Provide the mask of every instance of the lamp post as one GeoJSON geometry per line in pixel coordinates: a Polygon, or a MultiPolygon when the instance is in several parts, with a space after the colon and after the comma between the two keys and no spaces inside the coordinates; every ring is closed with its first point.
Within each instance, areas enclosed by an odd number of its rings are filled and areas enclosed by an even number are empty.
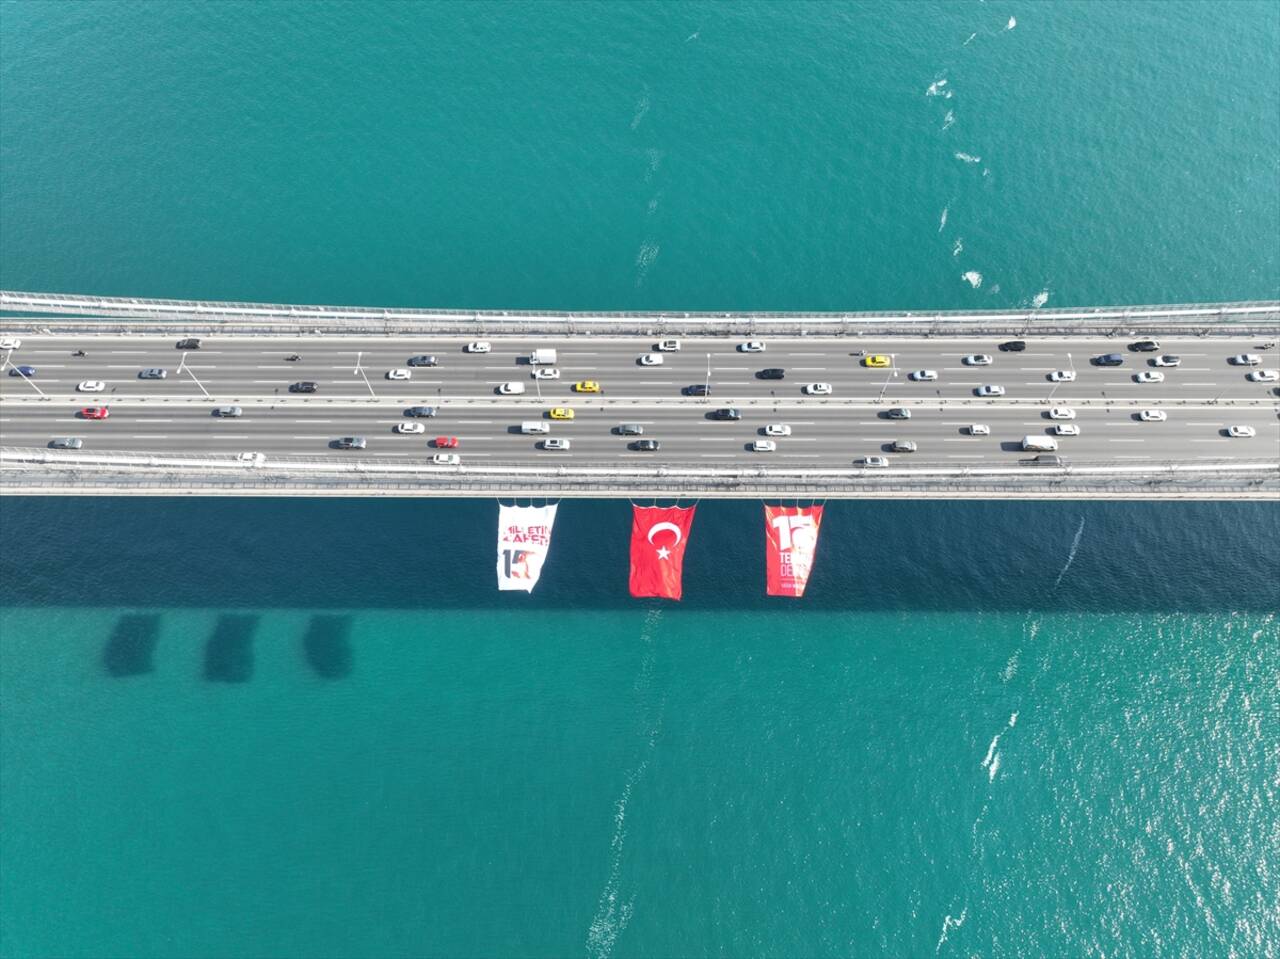
{"type": "Polygon", "coordinates": [[[877,401],[882,403],[889,384],[892,379],[896,379],[898,375],[898,370],[891,368],[887,377],[883,385],[877,401]]]}

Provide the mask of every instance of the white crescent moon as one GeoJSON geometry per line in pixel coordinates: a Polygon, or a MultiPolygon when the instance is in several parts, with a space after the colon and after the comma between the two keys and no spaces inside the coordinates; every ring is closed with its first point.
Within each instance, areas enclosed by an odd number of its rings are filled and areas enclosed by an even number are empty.
{"type": "Polygon", "coordinates": [[[676,525],[670,522],[661,522],[651,526],[647,539],[651,544],[653,541],[653,537],[659,530],[670,530],[675,534],[676,538],[673,546],[678,545],[682,537],[681,529],[676,525]]]}

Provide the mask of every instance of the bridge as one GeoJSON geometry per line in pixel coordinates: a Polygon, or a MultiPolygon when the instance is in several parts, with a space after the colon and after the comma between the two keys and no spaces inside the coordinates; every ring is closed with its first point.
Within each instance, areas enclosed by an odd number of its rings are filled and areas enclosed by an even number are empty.
{"type": "Polygon", "coordinates": [[[1280,369],[1280,302],[966,313],[751,314],[474,312],[100,298],[0,291],[0,341],[18,345],[0,350],[0,491],[35,493],[217,493],[313,495],[695,496],[1280,497],[1280,386],[1267,372],[1280,369]],[[529,363],[534,350],[556,350],[555,366],[529,363]],[[337,448],[342,437],[363,437],[363,449],[337,448]],[[107,407],[107,419],[85,418],[80,410],[107,407]],[[49,448],[56,439],[80,440],[78,449],[49,448]],[[1119,353],[1120,365],[1099,365],[1098,357],[1119,353]],[[436,364],[413,367],[409,359],[426,355],[436,364]],[[432,416],[407,416],[413,407],[431,407],[432,416]],[[315,393],[290,391],[298,383],[315,383],[315,393]],[[189,337],[199,337],[199,349],[177,349],[189,337]],[[573,410],[572,420],[552,418],[556,408],[573,410]],[[164,378],[141,378],[144,369],[165,370],[164,378]],[[599,393],[574,390],[585,382],[600,384],[599,393]],[[680,349],[658,350],[659,341],[675,339],[680,349]]]}

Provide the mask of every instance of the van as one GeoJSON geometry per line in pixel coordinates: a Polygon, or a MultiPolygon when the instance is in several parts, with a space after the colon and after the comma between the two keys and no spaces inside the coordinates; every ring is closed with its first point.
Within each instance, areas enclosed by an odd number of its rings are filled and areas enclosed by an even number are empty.
{"type": "Polygon", "coordinates": [[[1048,436],[1037,436],[1029,435],[1023,437],[1022,444],[1023,451],[1051,452],[1058,450],[1058,443],[1056,439],[1048,436]]]}
{"type": "Polygon", "coordinates": [[[557,362],[557,353],[556,349],[544,348],[542,349],[534,349],[530,355],[530,365],[555,365],[557,362]]]}
{"type": "Polygon", "coordinates": [[[550,423],[543,421],[523,421],[520,426],[520,432],[523,434],[545,434],[550,432],[550,423]]]}

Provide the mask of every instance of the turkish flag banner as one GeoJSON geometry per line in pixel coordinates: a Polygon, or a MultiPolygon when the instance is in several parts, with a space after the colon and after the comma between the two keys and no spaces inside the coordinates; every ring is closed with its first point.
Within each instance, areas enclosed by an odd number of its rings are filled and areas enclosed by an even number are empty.
{"type": "Polygon", "coordinates": [[[696,507],[682,508],[645,507],[633,505],[633,523],[630,553],[630,594],[635,597],[659,597],[679,600],[682,596],[682,577],[683,557],[696,507]]]}
{"type": "Polygon", "coordinates": [[[805,507],[791,507],[771,506],[766,504],[764,508],[767,549],[767,595],[797,597],[803,595],[814,561],[823,509],[820,505],[805,507]]]}

